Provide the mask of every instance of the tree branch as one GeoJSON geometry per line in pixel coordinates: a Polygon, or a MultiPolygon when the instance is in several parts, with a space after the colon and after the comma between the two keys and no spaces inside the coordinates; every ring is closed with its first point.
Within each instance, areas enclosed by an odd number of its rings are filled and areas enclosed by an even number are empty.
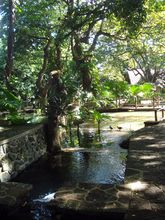
{"type": "Polygon", "coordinates": [[[101,21],[103,22],[101,22],[99,31],[97,32],[93,40],[92,44],[88,50],[88,52],[91,52],[95,49],[97,42],[98,39],[101,34],[104,20],[101,21]]]}
{"type": "Polygon", "coordinates": [[[127,35],[125,38],[121,38],[117,36],[118,34],[117,32],[116,35],[113,35],[109,33],[102,31],[101,30],[100,34],[107,37],[112,38],[114,38],[118,40],[122,40],[123,41],[128,39],[127,35]]]}

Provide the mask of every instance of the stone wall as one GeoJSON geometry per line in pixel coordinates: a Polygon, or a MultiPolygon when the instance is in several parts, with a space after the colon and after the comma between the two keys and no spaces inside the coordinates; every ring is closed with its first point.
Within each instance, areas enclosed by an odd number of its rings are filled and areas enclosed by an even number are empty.
{"type": "Polygon", "coordinates": [[[40,158],[46,151],[47,146],[46,145],[44,132],[43,125],[37,125],[31,129],[24,132],[18,135],[12,137],[8,139],[1,141],[0,142],[0,182],[5,182],[9,180],[14,177],[23,170],[29,165],[33,162],[40,158]]]}

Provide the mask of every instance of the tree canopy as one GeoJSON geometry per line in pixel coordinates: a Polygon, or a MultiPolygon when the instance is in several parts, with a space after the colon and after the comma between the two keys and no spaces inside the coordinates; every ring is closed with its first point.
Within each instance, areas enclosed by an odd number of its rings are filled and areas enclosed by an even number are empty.
{"type": "MultiPolygon", "coordinates": [[[[120,81],[125,80],[129,82],[128,71],[131,71],[141,76],[141,81],[155,83],[159,79],[164,80],[164,31],[165,22],[164,20],[165,6],[163,1],[143,0],[89,0],[46,0],[27,1],[19,0],[4,0],[0,5],[1,16],[0,55],[1,59],[0,64],[0,77],[4,85],[17,96],[26,103],[32,103],[44,110],[50,99],[50,94],[54,95],[54,105],[59,107],[60,112],[64,114],[70,104],[83,96],[82,94],[91,93],[96,97],[100,97],[106,87],[102,88],[100,84],[105,77],[115,84],[117,79],[120,81]],[[52,77],[56,78],[54,86],[52,83],[52,77]],[[61,95],[57,93],[60,85],[61,95]],[[53,88],[57,87],[54,91],[48,92],[53,88]]],[[[114,89],[111,85],[112,94],[114,89]]]]}

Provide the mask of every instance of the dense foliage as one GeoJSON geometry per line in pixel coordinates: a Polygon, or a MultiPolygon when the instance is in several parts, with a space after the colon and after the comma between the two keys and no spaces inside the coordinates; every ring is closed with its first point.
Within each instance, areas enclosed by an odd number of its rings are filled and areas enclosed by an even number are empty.
{"type": "MultiPolygon", "coordinates": [[[[74,109],[75,106],[80,106],[80,110],[79,115],[84,114],[85,105],[92,103],[92,108],[98,108],[104,105],[119,106],[121,99],[131,100],[130,96],[135,96],[133,90],[129,89],[130,78],[128,74],[140,75],[140,83],[151,83],[161,87],[164,87],[164,69],[165,59],[164,55],[165,5],[163,1],[143,0],[93,0],[89,1],[81,0],[38,0],[34,1],[14,0],[4,0],[0,5],[1,20],[0,47],[0,78],[5,89],[7,90],[22,101],[22,108],[29,106],[41,109],[42,112],[48,112],[50,116],[57,120],[59,116],[65,115],[74,109]]],[[[17,104],[17,98],[13,104],[13,109],[17,104]]],[[[7,107],[9,100],[7,102],[4,94],[4,100],[7,107]]]]}

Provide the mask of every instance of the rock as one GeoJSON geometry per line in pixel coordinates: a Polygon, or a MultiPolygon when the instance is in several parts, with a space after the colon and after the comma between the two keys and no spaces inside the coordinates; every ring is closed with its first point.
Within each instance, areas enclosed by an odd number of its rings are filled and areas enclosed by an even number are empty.
{"type": "Polygon", "coordinates": [[[13,153],[8,153],[9,160],[10,159],[13,161],[17,159],[17,154],[13,153]]]}
{"type": "Polygon", "coordinates": [[[28,138],[29,142],[34,142],[35,144],[36,140],[36,137],[34,136],[29,136],[28,138]]]}
{"type": "Polygon", "coordinates": [[[1,172],[0,175],[0,180],[1,182],[5,182],[9,180],[10,180],[11,176],[9,173],[10,172],[4,171],[6,172],[1,172]]]}
{"type": "Polygon", "coordinates": [[[12,153],[18,153],[17,143],[13,144],[15,143],[11,143],[8,147],[9,152],[12,153]]]}
{"type": "Polygon", "coordinates": [[[4,155],[7,154],[8,150],[7,149],[7,144],[3,144],[2,146],[1,144],[1,150],[4,155]]]}
{"type": "Polygon", "coordinates": [[[22,160],[15,160],[14,163],[14,170],[16,171],[20,171],[22,169],[20,167],[25,164],[24,163],[22,160]]]}
{"type": "Polygon", "coordinates": [[[2,158],[1,164],[2,164],[3,171],[7,171],[12,172],[14,167],[14,162],[8,158],[7,154],[6,156],[2,158]]]}
{"type": "Polygon", "coordinates": [[[130,148],[129,147],[130,138],[129,140],[129,138],[123,141],[119,144],[121,148],[126,149],[130,148]]]}

